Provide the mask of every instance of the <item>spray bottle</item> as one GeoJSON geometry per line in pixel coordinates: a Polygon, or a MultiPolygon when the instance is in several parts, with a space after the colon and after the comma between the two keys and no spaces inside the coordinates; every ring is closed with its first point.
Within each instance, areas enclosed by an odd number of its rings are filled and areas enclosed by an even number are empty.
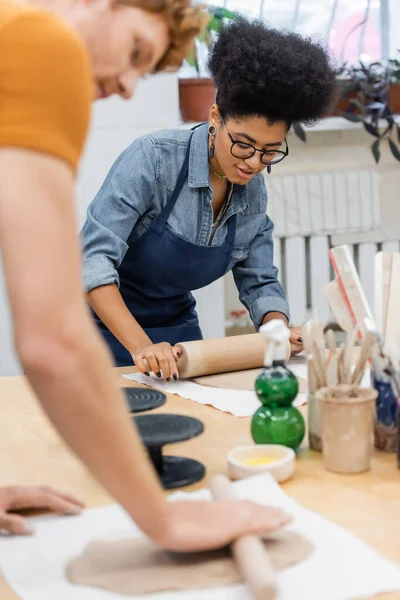
{"type": "Polygon", "coordinates": [[[255,381],[255,390],[262,405],[253,416],[251,424],[251,432],[254,442],[260,444],[278,444],[287,446],[295,450],[300,446],[305,434],[305,424],[301,413],[292,404],[297,395],[299,387],[297,377],[285,366],[286,351],[290,335],[289,329],[282,320],[273,320],[259,328],[266,341],[266,349],[264,363],[265,367],[255,381]]]}

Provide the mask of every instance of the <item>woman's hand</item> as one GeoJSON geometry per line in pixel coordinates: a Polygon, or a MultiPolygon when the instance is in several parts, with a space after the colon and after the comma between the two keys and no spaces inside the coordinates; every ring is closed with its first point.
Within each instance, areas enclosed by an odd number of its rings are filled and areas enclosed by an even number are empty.
{"type": "Polygon", "coordinates": [[[49,509],[59,513],[72,515],[79,514],[84,507],[83,503],[74,497],[56,490],[47,486],[8,486],[6,487],[0,487],[0,530],[19,535],[31,535],[34,531],[28,520],[18,515],[10,514],[9,511],[17,511],[29,509],[49,509]]]}
{"type": "Polygon", "coordinates": [[[181,350],[179,346],[172,347],[168,342],[163,342],[156,344],[148,345],[137,349],[133,357],[137,370],[149,377],[151,370],[158,377],[164,377],[168,382],[171,378],[177,381],[179,377],[177,366],[177,362],[181,355],[181,350]]]}
{"type": "Polygon", "coordinates": [[[302,331],[302,327],[295,327],[290,329],[290,336],[289,340],[291,345],[291,351],[292,355],[294,355],[298,354],[303,351],[302,331]]]}
{"type": "Polygon", "coordinates": [[[277,508],[263,506],[250,501],[231,500],[214,502],[188,501],[173,502],[169,503],[165,513],[163,526],[159,528],[160,533],[152,536],[154,541],[166,549],[179,552],[190,552],[217,549],[225,546],[240,536],[255,534],[261,536],[279,530],[291,520],[290,516],[277,508]]]}

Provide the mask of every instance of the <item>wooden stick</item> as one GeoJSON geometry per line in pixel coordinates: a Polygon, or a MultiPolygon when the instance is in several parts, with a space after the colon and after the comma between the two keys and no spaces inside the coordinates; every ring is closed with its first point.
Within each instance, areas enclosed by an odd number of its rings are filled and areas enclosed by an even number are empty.
{"type": "Polygon", "coordinates": [[[372,337],[367,337],[361,347],[360,352],[356,366],[351,379],[351,384],[359,385],[362,379],[369,356],[375,341],[372,337]]]}
{"type": "Polygon", "coordinates": [[[388,303],[387,317],[386,324],[386,329],[384,333],[384,352],[389,355],[396,369],[398,369],[400,341],[400,321],[399,317],[400,305],[400,254],[396,252],[393,256],[388,303]]]}
{"type": "Polygon", "coordinates": [[[314,348],[312,336],[312,324],[310,320],[302,327],[302,334],[304,347],[306,354],[308,373],[308,377],[309,391],[311,394],[321,387],[323,387],[324,378],[320,371],[316,358],[314,355],[314,348]]]}
{"type": "Polygon", "coordinates": [[[374,300],[374,307],[376,326],[381,335],[384,336],[386,329],[386,319],[387,315],[392,265],[394,252],[378,252],[375,257],[375,265],[374,300]]]}
{"type": "Polygon", "coordinates": [[[338,384],[338,356],[335,337],[334,332],[330,329],[325,333],[325,338],[330,351],[326,366],[326,384],[329,386],[338,384]]]}
{"type": "MultiPolygon", "coordinates": [[[[182,356],[177,363],[180,378],[191,378],[205,375],[251,369],[263,367],[266,348],[266,341],[261,333],[233,336],[224,338],[186,342],[179,344],[182,348],[182,356]]],[[[287,360],[290,356],[290,343],[288,343],[287,354],[287,360]]]]}
{"type": "MultiPolygon", "coordinates": [[[[255,600],[274,600],[277,596],[277,589],[275,573],[268,556],[267,550],[259,537],[254,535],[248,535],[235,540],[232,544],[232,553],[235,561],[250,589],[255,600]]],[[[214,498],[217,500],[225,500],[234,499],[235,495],[232,487],[228,479],[222,475],[217,475],[210,481],[210,488],[214,498]]]]}
{"type": "Polygon", "coordinates": [[[344,343],[342,343],[339,350],[338,355],[338,379],[340,384],[346,383],[346,378],[344,370],[344,343]]]}
{"type": "Polygon", "coordinates": [[[325,355],[325,351],[323,356],[321,353],[321,350],[317,342],[313,339],[312,346],[312,353],[314,357],[314,366],[317,373],[318,378],[319,382],[319,387],[325,387],[326,383],[325,362],[326,362],[325,355]]]}
{"type": "Polygon", "coordinates": [[[344,345],[343,358],[343,375],[345,379],[344,383],[350,384],[351,380],[351,368],[353,361],[354,351],[354,347],[357,337],[359,328],[356,326],[351,333],[347,333],[346,340],[344,345]]]}

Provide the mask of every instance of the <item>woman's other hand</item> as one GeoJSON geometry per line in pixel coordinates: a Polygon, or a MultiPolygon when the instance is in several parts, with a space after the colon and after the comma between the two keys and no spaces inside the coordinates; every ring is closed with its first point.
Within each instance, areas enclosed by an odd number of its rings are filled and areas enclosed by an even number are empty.
{"type": "Polygon", "coordinates": [[[291,345],[291,353],[292,355],[296,355],[303,351],[304,350],[303,346],[302,335],[302,327],[295,327],[290,329],[290,336],[289,340],[291,345]]]}

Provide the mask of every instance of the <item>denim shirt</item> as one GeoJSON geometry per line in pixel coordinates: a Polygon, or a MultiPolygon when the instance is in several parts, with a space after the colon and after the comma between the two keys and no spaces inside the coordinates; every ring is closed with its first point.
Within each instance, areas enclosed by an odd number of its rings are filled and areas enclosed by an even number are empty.
{"type": "MultiPolygon", "coordinates": [[[[128,249],[128,238],[134,242],[144,234],[152,221],[164,208],[173,191],[183,163],[191,130],[166,130],[139,137],[120,155],[112,167],[97,195],[88,207],[87,218],[81,233],[83,250],[83,275],[86,292],[108,283],[119,285],[118,269],[128,249]]],[[[188,182],[184,187],[167,222],[177,235],[199,245],[220,245],[224,243],[228,228],[227,224],[232,215],[237,214],[235,240],[230,263],[241,302],[245,305],[256,328],[261,324],[265,314],[272,311],[284,313],[289,319],[289,309],[273,263],[273,243],[272,238],[273,224],[266,214],[267,204],[267,193],[263,176],[258,174],[246,186],[234,185],[228,207],[216,230],[213,233],[213,193],[210,179],[208,157],[208,127],[204,125],[194,131],[190,152],[188,182]]]]}

